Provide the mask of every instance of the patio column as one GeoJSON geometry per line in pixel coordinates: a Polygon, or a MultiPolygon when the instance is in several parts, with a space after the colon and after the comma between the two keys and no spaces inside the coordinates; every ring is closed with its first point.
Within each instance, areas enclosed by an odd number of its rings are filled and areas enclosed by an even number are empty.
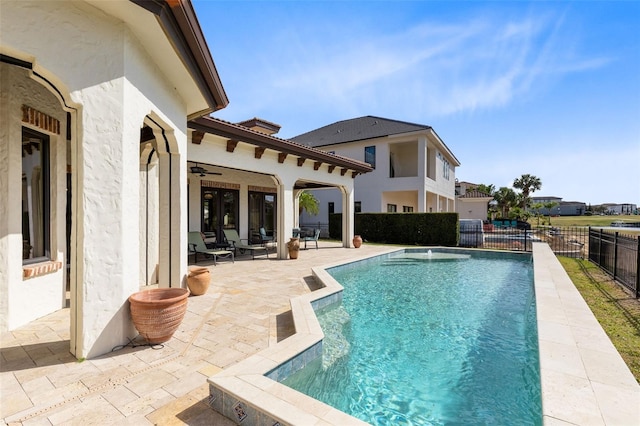
{"type": "Polygon", "coordinates": [[[343,247],[348,248],[352,246],[352,242],[354,235],[354,188],[353,183],[348,187],[341,187],[342,201],[342,241],[343,247]]]}
{"type": "Polygon", "coordinates": [[[427,211],[427,197],[426,188],[427,166],[427,140],[425,136],[420,136],[418,139],[418,145],[417,149],[418,157],[418,173],[419,181],[417,206],[418,212],[423,213],[427,211]]]}
{"type": "Polygon", "coordinates": [[[77,152],[75,156],[74,173],[78,176],[72,193],[77,205],[74,210],[75,226],[75,271],[71,288],[74,293],[71,308],[76,327],[72,334],[75,338],[75,347],[71,351],[79,358],[89,358],[109,352],[114,346],[126,342],[128,337],[135,336],[128,313],[127,296],[139,290],[139,244],[138,240],[139,220],[139,188],[137,184],[139,169],[139,148],[141,113],[131,106],[134,102],[126,102],[125,78],[113,79],[109,84],[93,86],[71,94],[84,107],[81,111],[82,131],[78,133],[77,152]]]}
{"type": "Polygon", "coordinates": [[[278,203],[279,205],[278,210],[277,243],[277,259],[288,259],[288,250],[286,244],[292,235],[292,229],[297,225],[298,205],[294,191],[294,187],[296,179],[292,177],[285,177],[279,176],[277,188],[278,203]]]}
{"type": "MultiPolygon", "coordinates": [[[[159,172],[159,252],[158,279],[159,287],[183,287],[187,268],[186,257],[182,254],[187,252],[186,218],[187,214],[186,183],[187,166],[185,157],[178,153],[187,151],[185,146],[181,151],[178,147],[179,143],[173,130],[166,125],[158,122],[158,118],[151,119],[158,152],[159,172]]],[[[186,136],[181,134],[182,146],[186,145],[186,136]]]]}

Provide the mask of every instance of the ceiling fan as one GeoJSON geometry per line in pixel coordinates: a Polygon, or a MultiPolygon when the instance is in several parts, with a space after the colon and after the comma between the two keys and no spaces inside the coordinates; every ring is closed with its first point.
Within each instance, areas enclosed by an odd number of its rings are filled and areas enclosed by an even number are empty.
{"type": "Polygon", "coordinates": [[[201,177],[203,177],[208,174],[211,175],[222,175],[221,173],[208,171],[204,168],[198,165],[198,163],[195,163],[195,165],[190,167],[191,173],[197,174],[201,177]]]}

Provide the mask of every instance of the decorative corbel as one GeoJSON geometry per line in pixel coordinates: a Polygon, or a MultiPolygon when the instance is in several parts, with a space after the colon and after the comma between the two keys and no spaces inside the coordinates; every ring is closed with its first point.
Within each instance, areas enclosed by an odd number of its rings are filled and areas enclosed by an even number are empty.
{"type": "Polygon", "coordinates": [[[299,168],[300,167],[305,163],[306,159],[301,157],[300,156],[297,160],[297,164],[299,168]]]}
{"type": "Polygon", "coordinates": [[[267,148],[261,147],[256,147],[255,149],[255,153],[254,155],[255,159],[261,159],[261,158],[264,153],[266,149],[267,148]]]}
{"type": "Polygon", "coordinates": [[[203,132],[197,131],[193,131],[191,140],[193,144],[197,144],[200,145],[205,133],[203,132]]]}
{"type": "Polygon", "coordinates": [[[314,170],[318,170],[322,164],[322,162],[320,161],[316,161],[314,164],[314,170]]]}
{"type": "Polygon", "coordinates": [[[286,153],[282,153],[282,152],[278,154],[278,162],[283,164],[288,154],[286,153]]]}
{"type": "Polygon", "coordinates": [[[227,152],[229,152],[233,153],[239,142],[238,140],[233,140],[229,139],[231,140],[227,140],[227,149],[226,147],[227,152]]]}
{"type": "Polygon", "coordinates": [[[330,165],[328,168],[328,173],[331,174],[335,168],[337,166],[333,165],[330,165]]]}

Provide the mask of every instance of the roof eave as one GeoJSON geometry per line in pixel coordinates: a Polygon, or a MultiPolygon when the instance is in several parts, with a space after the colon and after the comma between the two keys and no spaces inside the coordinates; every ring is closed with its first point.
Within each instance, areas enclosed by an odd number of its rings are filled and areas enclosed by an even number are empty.
{"type": "Polygon", "coordinates": [[[190,0],[129,0],[155,15],[159,24],[196,83],[210,108],[195,113],[191,113],[189,118],[199,117],[224,108],[230,104],[200,26],[197,17],[190,0]]]}
{"type": "Polygon", "coordinates": [[[188,128],[202,132],[217,135],[242,142],[284,153],[349,169],[359,173],[367,173],[373,170],[369,164],[344,157],[338,156],[304,145],[283,139],[278,138],[246,128],[242,126],[229,123],[210,117],[199,117],[188,122],[188,128]]]}

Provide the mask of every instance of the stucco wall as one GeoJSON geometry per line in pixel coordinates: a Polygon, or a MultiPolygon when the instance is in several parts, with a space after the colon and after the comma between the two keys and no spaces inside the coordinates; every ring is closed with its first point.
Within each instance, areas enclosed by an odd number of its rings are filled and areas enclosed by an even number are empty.
{"type": "MultiPolygon", "coordinates": [[[[176,85],[166,80],[166,75],[149,56],[124,23],[83,2],[3,2],[0,26],[2,52],[33,63],[34,70],[45,77],[65,99],[73,118],[71,155],[73,171],[73,229],[71,289],[72,295],[71,324],[72,347],[77,357],[90,357],[105,353],[136,335],[129,317],[127,297],[139,289],[140,263],[140,129],[144,123],[165,131],[158,146],[161,150],[159,183],[161,195],[158,205],[161,212],[156,233],[161,246],[161,285],[183,285],[186,272],[186,226],[186,109],[184,101],[174,89],[176,85]]],[[[148,13],[136,6],[133,10],[148,13]]]]}
{"type": "Polygon", "coordinates": [[[478,200],[460,199],[456,199],[456,211],[459,215],[459,219],[475,219],[486,220],[488,212],[488,200],[478,200]]]}
{"type": "Polygon", "coordinates": [[[0,330],[4,331],[15,328],[64,307],[65,299],[65,268],[51,273],[23,280],[22,251],[22,210],[21,206],[22,146],[21,142],[23,126],[48,135],[50,139],[50,213],[50,238],[51,260],[64,262],[66,247],[65,231],[66,177],[66,115],[56,97],[39,83],[31,79],[28,70],[0,63],[0,103],[2,107],[0,133],[0,199],[4,200],[0,205],[0,292],[3,296],[0,308],[0,330]],[[60,136],[32,125],[22,123],[22,105],[29,106],[58,120],[62,130],[60,136]]]}

